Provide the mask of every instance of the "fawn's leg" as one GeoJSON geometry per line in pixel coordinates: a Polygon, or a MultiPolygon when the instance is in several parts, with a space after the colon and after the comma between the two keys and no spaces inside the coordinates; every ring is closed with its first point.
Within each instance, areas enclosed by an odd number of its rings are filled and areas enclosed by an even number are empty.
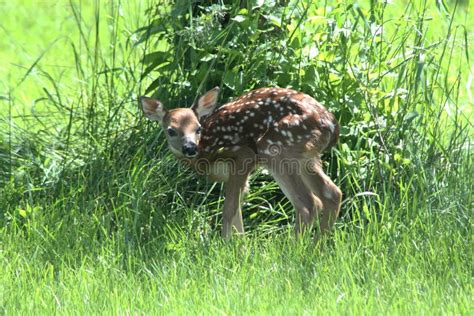
{"type": "Polygon", "coordinates": [[[223,210],[222,236],[226,239],[230,239],[232,232],[232,227],[235,227],[238,233],[244,233],[243,222],[242,218],[241,205],[242,198],[247,184],[248,174],[242,175],[231,175],[228,180],[225,184],[225,198],[223,210]]]}
{"type": "Polygon", "coordinates": [[[271,172],[275,180],[279,185],[284,194],[285,194],[295,209],[296,213],[295,230],[296,234],[298,235],[302,233],[312,225],[315,217],[322,206],[321,202],[311,191],[305,184],[299,175],[286,172],[280,170],[280,172],[276,171],[271,172]]]}
{"type": "Polygon", "coordinates": [[[334,224],[338,216],[340,210],[342,194],[340,190],[323,171],[318,160],[315,159],[303,172],[303,180],[304,182],[322,202],[323,207],[322,210],[322,215],[320,221],[320,228],[321,234],[328,232],[334,224]]]}

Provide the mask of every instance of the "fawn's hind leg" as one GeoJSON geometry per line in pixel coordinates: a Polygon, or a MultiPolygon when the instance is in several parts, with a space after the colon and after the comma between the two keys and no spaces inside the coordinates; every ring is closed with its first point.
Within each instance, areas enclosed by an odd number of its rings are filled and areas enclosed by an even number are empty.
{"type": "Polygon", "coordinates": [[[323,171],[318,160],[314,159],[302,172],[304,182],[322,202],[322,215],[320,221],[320,228],[321,234],[323,234],[331,229],[335,222],[339,214],[341,204],[342,194],[340,190],[323,171]]]}
{"type": "Polygon", "coordinates": [[[296,212],[295,231],[297,235],[301,234],[312,225],[315,218],[322,206],[321,200],[313,194],[303,181],[297,169],[289,169],[284,167],[280,164],[279,168],[270,170],[271,174],[293,206],[296,212]]]}

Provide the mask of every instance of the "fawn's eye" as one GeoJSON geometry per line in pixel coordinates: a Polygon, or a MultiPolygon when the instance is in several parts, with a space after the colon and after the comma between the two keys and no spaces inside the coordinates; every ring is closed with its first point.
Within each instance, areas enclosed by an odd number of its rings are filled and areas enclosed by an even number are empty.
{"type": "Polygon", "coordinates": [[[167,132],[170,137],[174,137],[178,135],[177,131],[173,128],[169,127],[167,130],[167,132]]]}
{"type": "Polygon", "coordinates": [[[195,132],[196,134],[200,134],[201,132],[201,127],[198,127],[195,132]]]}

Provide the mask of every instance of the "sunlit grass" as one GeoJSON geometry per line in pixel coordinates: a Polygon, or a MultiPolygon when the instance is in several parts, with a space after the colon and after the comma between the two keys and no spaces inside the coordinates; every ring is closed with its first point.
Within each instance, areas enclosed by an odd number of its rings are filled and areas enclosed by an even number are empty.
{"type": "MultiPolygon", "coordinates": [[[[149,2],[22,1],[0,3],[0,10],[5,13],[0,23],[0,266],[0,311],[7,314],[91,313],[244,314],[473,314],[472,260],[473,159],[472,152],[472,59],[472,27],[470,7],[458,6],[453,17],[429,2],[408,1],[389,4],[383,10],[384,41],[382,46],[371,43],[371,34],[353,34],[365,22],[370,30],[370,3],[362,3],[360,13],[349,5],[330,3],[331,9],[313,4],[306,14],[320,16],[313,21],[327,21],[321,17],[335,18],[340,25],[360,14],[348,43],[335,36],[319,43],[320,54],[308,61],[309,45],[328,29],[325,23],[311,25],[311,19],[301,19],[304,28],[294,32],[302,56],[289,56],[300,65],[272,64],[272,58],[286,55],[278,44],[285,43],[287,35],[272,34],[282,42],[265,39],[269,50],[262,63],[278,69],[271,77],[253,73],[260,42],[249,42],[249,56],[241,51],[224,51],[234,57],[222,59],[224,79],[209,75],[208,80],[222,84],[226,98],[259,82],[267,84],[288,80],[288,84],[318,94],[343,122],[341,144],[327,156],[325,168],[344,192],[343,211],[332,236],[315,246],[309,237],[293,238],[293,209],[270,177],[262,172],[253,175],[243,211],[247,234],[226,243],[219,236],[222,184],[212,184],[177,163],[168,152],[158,128],[142,119],[135,100],[156,78],[160,78],[159,92],[168,91],[171,106],[193,99],[202,82],[192,77],[187,67],[195,68],[199,76],[213,62],[203,62],[224,40],[244,18],[254,22],[260,20],[231,5],[241,17],[212,35],[218,39],[212,46],[198,41],[190,60],[173,58],[174,67],[157,69],[141,80],[145,67],[140,60],[165,40],[152,37],[136,46],[142,33],[133,33],[160,16],[145,12],[149,2]],[[369,63],[363,69],[360,51],[364,50],[390,74],[385,76],[369,63]],[[347,63],[323,64],[329,50],[335,57],[347,56],[347,63]],[[303,75],[314,65],[322,73],[316,78],[303,75]],[[229,69],[241,57],[239,77],[229,69]],[[402,86],[400,98],[393,98],[392,89],[402,86]],[[359,78],[355,76],[354,66],[360,66],[359,78]]],[[[174,47],[190,49],[187,36],[202,36],[198,27],[215,9],[184,31],[170,24],[166,39],[174,39],[159,56],[175,57],[174,47]]],[[[289,29],[296,26],[305,9],[303,2],[293,6],[295,18],[288,21],[289,29]]],[[[241,36],[248,36],[249,29],[242,28],[241,36]]]]}

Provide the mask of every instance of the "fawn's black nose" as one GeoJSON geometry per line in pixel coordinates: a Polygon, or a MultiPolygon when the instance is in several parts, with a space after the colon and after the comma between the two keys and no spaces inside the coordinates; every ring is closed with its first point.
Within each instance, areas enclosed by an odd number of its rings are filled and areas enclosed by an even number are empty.
{"type": "Polygon", "coordinates": [[[191,142],[186,142],[188,143],[184,143],[182,149],[183,154],[189,157],[192,157],[196,155],[197,153],[197,146],[196,144],[191,142]]]}

